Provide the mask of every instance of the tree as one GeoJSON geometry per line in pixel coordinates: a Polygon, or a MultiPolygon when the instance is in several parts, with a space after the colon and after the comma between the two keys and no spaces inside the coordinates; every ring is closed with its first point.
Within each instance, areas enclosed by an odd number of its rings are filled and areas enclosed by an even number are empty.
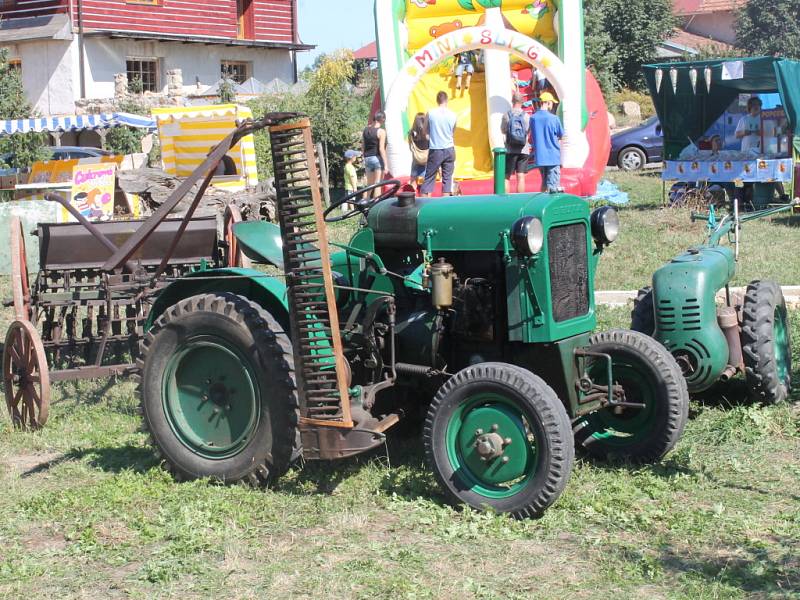
{"type": "Polygon", "coordinates": [[[800,0],[748,0],[747,4],[739,11],[735,25],[737,45],[753,55],[777,55],[789,58],[800,59],[800,0]]]}
{"type": "Polygon", "coordinates": [[[616,48],[608,32],[605,28],[603,5],[603,0],[586,0],[584,6],[585,50],[587,65],[594,75],[605,94],[610,94],[616,87],[615,68],[618,60],[616,48]]]}
{"type": "Polygon", "coordinates": [[[218,104],[230,104],[236,101],[235,83],[227,77],[223,77],[218,85],[218,95],[219,97],[218,104]]]}
{"type": "MultiPolygon", "coordinates": [[[[19,71],[11,66],[8,61],[8,50],[0,47],[0,119],[21,119],[33,116],[33,110],[25,95],[23,86],[19,71]]],[[[11,153],[12,158],[7,166],[14,168],[24,168],[39,160],[46,158],[44,147],[46,143],[46,135],[41,133],[16,134],[0,139],[0,154],[11,153]]]]}
{"type": "Polygon", "coordinates": [[[672,8],[672,0],[586,0],[585,10],[587,35],[586,40],[587,64],[594,65],[606,92],[610,81],[611,85],[640,89],[644,87],[641,65],[655,58],[657,44],[669,37],[677,24],[672,8]]]}
{"type": "MultiPolygon", "coordinates": [[[[343,155],[345,150],[355,147],[360,143],[360,133],[367,124],[374,89],[357,96],[351,82],[353,75],[353,60],[351,51],[343,50],[319,57],[311,68],[306,70],[303,75],[308,85],[308,91],[303,95],[290,93],[265,95],[250,103],[255,115],[271,112],[298,112],[307,114],[311,120],[315,141],[322,143],[327,160],[328,178],[332,185],[343,182],[343,155]]],[[[263,134],[256,134],[255,142],[259,173],[272,174],[272,165],[268,136],[263,134]]]]}
{"type": "MultiPolygon", "coordinates": [[[[142,138],[146,135],[146,131],[140,128],[135,128],[124,126],[121,126],[110,129],[106,136],[105,144],[108,150],[118,155],[124,155],[142,152],[142,138]]],[[[149,112],[148,109],[144,106],[143,102],[135,98],[121,100],[117,106],[117,112],[123,112],[147,116],[149,112]]]]}

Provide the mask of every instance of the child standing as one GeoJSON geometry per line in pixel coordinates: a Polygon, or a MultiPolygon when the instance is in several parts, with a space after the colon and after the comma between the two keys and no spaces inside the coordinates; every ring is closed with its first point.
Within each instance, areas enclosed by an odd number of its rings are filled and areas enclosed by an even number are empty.
{"type": "MultiPolygon", "coordinates": [[[[351,149],[345,151],[344,156],[345,161],[344,170],[344,180],[345,194],[348,195],[353,193],[359,189],[358,175],[355,165],[355,161],[361,156],[361,152],[351,149]]],[[[342,209],[346,212],[351,208],[347,205],[343,205],[342,209]]]]}

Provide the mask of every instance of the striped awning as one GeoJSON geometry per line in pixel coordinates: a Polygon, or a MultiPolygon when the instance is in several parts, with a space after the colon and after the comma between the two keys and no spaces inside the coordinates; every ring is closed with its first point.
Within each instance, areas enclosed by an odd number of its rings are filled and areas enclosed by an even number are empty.
{"type": "Polygon", "coordinates": [[[156,129],[155,121],[149,117],[127,113],[102,113],[87,115],[74,115],[55,117],[8,120],[0,120],[0,137],[18,133],[37,132],[67,132],[65,131],[104,129],[121,126],[126,126],[150,129],[156,129]]]}

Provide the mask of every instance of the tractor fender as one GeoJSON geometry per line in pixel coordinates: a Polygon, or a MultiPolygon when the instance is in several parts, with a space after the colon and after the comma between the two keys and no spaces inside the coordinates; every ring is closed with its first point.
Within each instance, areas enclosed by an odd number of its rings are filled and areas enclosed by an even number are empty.
{"type": "Polygon", "coordinates": [[[158,317],[168,308],[180,301],[192,296],[217,292],[227,292],[237,294],[257,303],[270,313],[288,333],[289,327],[287,289],[283,280],[252,269],[238,268],[198,270],[170,284],[159,293],[145,323],[145,332],[147,332],[158,317]]]}
{"type": "Polygon", "coordinates": [[[730,281],[735,272],[735,262],[732,250],[728,247],[712,247],[705,246],[692,249],[678,256],[655,272],[653,276],[653,296],[656,326],[654,336],[660,342],[675,356],[682,368],[690,393],[697,393],[709,388],[716,382],[728,363],[729,351],[727,341],[718,323],[715,299],[716,293],[730,281]]]}

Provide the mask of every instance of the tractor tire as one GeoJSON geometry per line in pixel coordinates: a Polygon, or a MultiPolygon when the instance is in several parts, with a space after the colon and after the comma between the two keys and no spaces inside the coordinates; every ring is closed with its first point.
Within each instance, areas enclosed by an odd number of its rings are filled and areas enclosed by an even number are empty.
{"type": "Polygon", "coordinates": [[[429,409],[423,432],[426,460],[449,502],[513,515],[517,518],[538,517],[561,495],[569,479],[574,461],[574,449],[568,416],[563,405],[555,393],[542,379],[522,368],[502,363],[482,363],[465,368],[449,379],[437,392],[429,409]]]}
{"type": "MultiPolygon", "coordinates": [[[[590,339],[589,351],[611,355],[614,384],[623,386],[626,401],[644,404],[644,408],[627,407],[619,408],[605,407],[582,417],[575,423],[576,445],[585,449],[588,454],[604,459],[619,459],[641,464],[660,461],[675,445],[683,433],[688,418],[689,394],[685,380],[673,356],[657,341],[641,333],[623,330],[613,330],[593,335],[590,339]]],[[[587,368],[594,381],[601,385],[606,385],[606,362],[595,359],[587,368]]]]}
{"type": "Polygon", "coordinates": [[[655,322],[653,296],[652,288],[648,286],[640,289],[634,301],[633,308],[631,315],[631,330],[639,332],[652,337],[655,332],[655,322]]]}
{"type": "Polygon", "coordinates": [[[190,297],[168,308],[156,321],[142,342],[141,401],[144,424],[161,459],[178,480],[209,477],[226,483],[245,482],[255,485],[266,485],[286,472],[299,450],[298,403],[294,375],[292,347],[287,335],[273,317],[260,306],[243,297],[228,292],[190,297]]]}
{"type": "Polygon", "coordinates": [[[748,285],[742,309],[742,345],[745,367],[745,375],[752,400],[768,404],[772,404],[783,401],[788,397],[791,387],[791,339],[785,302],[780,285],[771,281],[753,281],[748,285]]]}

